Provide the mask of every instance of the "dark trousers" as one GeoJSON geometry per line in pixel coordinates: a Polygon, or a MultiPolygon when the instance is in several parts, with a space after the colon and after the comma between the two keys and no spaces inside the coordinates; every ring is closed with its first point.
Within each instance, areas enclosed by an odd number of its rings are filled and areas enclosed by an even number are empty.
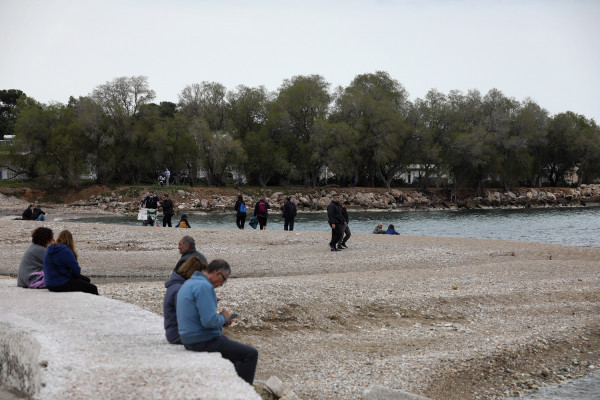
{"type": "Polygon", "coordinates": [[[172,227],[172,223],[171,221],[173,214],[168,214],[170,215],[164,214],[163,217],[163,221],[162,223],[163,227],[169,226],[167,227],[172,227]]]}
{"type": "Polygon", "coordinates": [[[258,351],[252,347],[229,339],[225,336],[221,335],[210,340],[192,344],[183,344],[187,350],[199,352],[218,352],[226,359],[230,360],[234,365],[236,371],[239,376],[251,385],[253,383],[258,357],[258,351]]]}
{"type": "Polygon", "coordinates": [[[246,217],[246,215],[238,215],[236,218],[236,224],[239,229],[244,229],[246,217]]]}
{"type": "Polygon", "coordinates": [[[72,278],[66,283],[60,286],[48,287],[48,290],[54,292],[83,292],[98,295],[98,290],[96,285],[90,283],[89,277],[81,276],[81,278],[72,278]]]}
{"type": "Polygon", "coordinates": [[[344,233],[344,224],[342,223],[337,223],[339,224],[335,224],[335,228],[332,228],[332,236],[330,244],[330,247],[335,247],[342,237],[344,233]]]}
{"type": "Polygon", "coordinates": [[[345,230],[344,228],[343,234],[338,243],[339,244],[344,244],[347,242],[351,235],[351,231],[350,230],[349,225],[345,225],[345,230]]]}
{"type": "Polygon", "coordinates": [[[260,226],[261,231],[262,230],[267,226],[267,217],[256,216],[260,226]]]}
{"type": "Polygon", "coordinates": [[[294,225],[294,218],[292,217],[288,217],[284,218],[284,230],[287,231],[293,231],[294,225]]]}

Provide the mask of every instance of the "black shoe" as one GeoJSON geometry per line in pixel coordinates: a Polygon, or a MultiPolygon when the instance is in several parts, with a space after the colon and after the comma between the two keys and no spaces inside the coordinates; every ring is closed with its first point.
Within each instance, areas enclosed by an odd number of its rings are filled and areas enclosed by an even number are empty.
{"type": "Polygon", "coordinates": [[[340,251],[334,246],[330,246],[331,251],[340,251]]]}
{"type": "Polygon", "coordinates": [[[345,243],[342,243],[339,245],[345,249],[347,249],[348,248],[345,243]]]}
{"type": "Polygon", "coordinates": [[[344,246],[343,248],[342,245],[338,245],[337,250],[339,251],[344,250],[344,246]]]}

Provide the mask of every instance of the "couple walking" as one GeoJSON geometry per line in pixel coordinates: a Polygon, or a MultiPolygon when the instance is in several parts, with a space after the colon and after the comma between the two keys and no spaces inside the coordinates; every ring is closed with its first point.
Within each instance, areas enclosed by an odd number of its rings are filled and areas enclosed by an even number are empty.
{"type": "Polygon", "coordinates": [[[351,235],[350,229],[348,225],[349,219],[347,209],[350,203],[346,200],[341,206],[339,203],[339,195],[334,193],[331,203],[327,206],[328,222],[332,230],[332,237],[330,243],[329,243],[331,251],[339,251],[347,248],[346,243],[351,235]]]}

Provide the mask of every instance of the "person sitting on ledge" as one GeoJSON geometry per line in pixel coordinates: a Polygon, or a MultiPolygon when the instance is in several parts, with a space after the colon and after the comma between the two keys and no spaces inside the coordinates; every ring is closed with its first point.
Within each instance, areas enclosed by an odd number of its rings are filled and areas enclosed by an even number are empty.
{"type": "Polygon", "coordinates": [[[177,272],[173,272],[170,280],[165,283],[166,291],[163,303],[164,327],[167,340],[172,344],[182,344],[179,334],[177,322],[176,304],[178,292],[186,280],[190,279],[194,272],[206,270],[207,264],[195,256],[193,256],[181,265],[177,272]]]}
{"type": "Polygon", "coordinates": [[[373,230],[373,234],[384,234],[387,232],[383,230],[382,226],[383,226],[382,222],[379,222],[375,229],[373,230]]]}
{"type": "Polygon", "coordinates": [[[387,232],[386,230],[385,234],[394,235],[401,235],[395,230],[394,225],[390,224],[388,227],[387,232]]]}
{"type": "Polygon", "coordinates": [[[43,269],[43,264],[44,256],[47,250],[47,246],[54,242],[53,233],[51,229],[44,227],[37,227],[32,233],[32,243],[24,253],[19,266],[17,285],[19,287],[28,288],[28,278],[31,273],[42,271],[43,269]]]}
{"type": "Polygon", "coordinates": [[[228,326],[232,323],[229,312],[223,310],[217,314],[217,300],[215,289],[225,284],[231,273],[231,268],[225,260],[213,260],[204,271],[194,273],[190,279],[185,282],[179,291],[177,298],[177,321],[181,340],[186,350],[198,352],[217,352],[232,362],[238,375],[252,386],[258,358],[258,351],[252,347],[229,339],[222,334],[223,326],[228,326]]]}
{"type": "Polygon", "coordinates": [[[98,290],[96,286],[90,283],[90,279],[82,274],[77,259],[78,258],[72,234],[69,230],[64,230],[59,233],[55,243],[49,246],[44,257],[43,267],[45,284],[48,289],[53,292],[83,292],[98,295],[98,290]]]}

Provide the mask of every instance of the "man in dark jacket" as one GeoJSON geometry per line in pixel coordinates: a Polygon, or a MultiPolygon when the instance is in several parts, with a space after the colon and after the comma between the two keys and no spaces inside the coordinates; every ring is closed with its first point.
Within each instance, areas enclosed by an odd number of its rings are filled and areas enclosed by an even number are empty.
{"type": "Polygon", "coordinates": [[[271,208],[265,197],[263,197],[255,204],[254,216],[256,216],[260,226],[260,230],[266,230],[267,226],[268,210],[271,208]]]}
{"type": "Polygon", "coordinates": [[[338,247],[347,248],[346,243],[349,239],[351,235],[351,232],[349,226],[349,216],[347,212],[347,209],[350,204],[350,202],[345,200],[341,207],[341,211],[344,218],[344,229],[343,233],[344,233],[343,237],[340,237],[340,241],[338,243],[338,247]]]}
{"type": "Polygon", "coordinates": [[[160,204],[161,207],[163,211],[163,227],[172,227],[172,223],[171,220],[173,215],[175,214],[173,201],[169,199],[169,195],[165,193],[163,196],[163,200],[160,204]]]}
{"type": "Polygon", "coordinates": [[[185,261],[193,256],[197,257],[203,262],[208,265],[208,263],[205,256],[196,250],[195,245],[195,241],[192,237],[185,235],[179,242],[178,247],[181,257],[174,268],[173,272],[177,272],[179,268],[185,261]]]}
{"type": "Polygon", "coordinates": [[[286,201],[283,206],[282,212],[282,216],[284,219],[284,231],[293,231],[294,225],[294,220],[297,213],[297,209],[295,203],[291,202],[291,197],[287,197],[286,201]]]}
{"type": "Polygon", "coordinates": [[[334,194],[331,202],[327,208],[328,222],[331,227],[332,231],[332,237],[330,243],[330,247],[331,251],[336,251],[343,250],[343,247],[336,245],[343,235],[344,229],[344,219],[339,202],[339,194],[334,194]]]}
{"type": "Polygon", "coordinates": [[[153,226],[157,215],[156,211],[160,206],[160,198],[154,194],[153,190],[150,190],[148,196],[145,197],[141,203],[140,208],[145,208],[149,209],[147,219],[144,223],[145,226],[150,225],[148,226],[153,226]]]}

